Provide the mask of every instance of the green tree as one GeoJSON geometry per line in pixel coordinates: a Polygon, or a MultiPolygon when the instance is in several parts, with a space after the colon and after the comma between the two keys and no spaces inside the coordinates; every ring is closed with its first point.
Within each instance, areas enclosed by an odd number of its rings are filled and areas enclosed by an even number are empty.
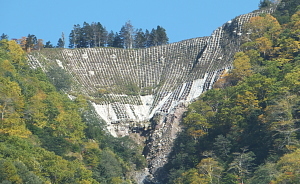
{"type": "Polygon", "coordinates": [[[272,0],[260,0],[259,8],[261,9],[262,8],[269,7],[275,2],[272,0]]]}
{"type": "Polygon", "coordinates": [[[7,37],[9,36],[3,33],[0,37],[0,40],[4,40],[4,39],[8,40],[9,37],[7,37]]]}
{"type": "Polygon", "coordinates": [[[26,127],[25,124],[24,119],[21,117],[23,116],[22,111],[24,107],[24,99],[21,92],[21,89],[17,83],[9,81],[7,78],[0,77],[0,80],[2,85],[0,85],[0,111],[1,115],[0,124],[0,132],[6,134],[18,136],[23,137],[27,137],[30,133],[26,127]]]}
{"type": "Polygon", "coordinates": [[[78,23],[77,25],[75,25],[74,24],[73,29],[69,35],[69,48],[80,48],[81,44],[80,46],[80,43],[82,39],[82,32],[81,27],[78,23]]]}
{"type": "Polygon", "coordinates": [[[71,87],[71,83],[72,83],[70,75],[68,74],[67,73],[65,70],[58,66],[56,66],[51,68],[47,71],[47,75],[48,77],[50,82],[55,86],[57,90],[64,90],[66,91],[70,89],[71,87]]]}
{"type": "Polygon", "coordinates": [[[276,163],[279,172],[280,173],[276,175],[274,181],[273,179],[272,183],[277,184],[281,184],[288,183],[295,184],[299,182],[300,178],[300,172],[299,168],[300,162],[300,150],[298,149],[294,151],[294,152],[286,154],[280,158],[280,159],[277,164],[276,163]]]}
{"type": "Polygon", "coordinates": [[[47,41],[45,45],[44,44],[44,48],[53,48],[53,46],[50,41],[47,41]]]}
{"type": "Polygon", "coordinates": [[[249,34],[250,32],[249,37],[251,41],[253,41],[258,38],[262,37],[266,37],[267,38],[273,42],[278,36],[280,34],[281,26],[275,17],[271,16],[273,15],[266,14],[266,15],[254,17],[252,17],[248,23],[244,26],[245,32],[246,30],[249,34]]]}
{"type": "Polygon", "coordinates": [[[9,58],[8,58],[12,64],[15,64],[15,67],[19,68],[20,67],[24,66],[25,62],[24,63],[25,58],[25,54],[21,47],[15,42],[17,41],[12,40],[8,41],[6,40],[2,40],[1,42],[2,48],[7,50],[8,52],[6,53],[9,58]]]}
{"type": "Polygon", "coordinates": [[[199,137],[201,137],[207,134],[209,129],[209,128],[213,127],[207,122],[207,120],[203,115],[196,113],[189,113],[184,119],[183,121],[186,127],[187,127],[187,131],[195,140],[199,137]]]}
{"type": "Polygon", "coordinates": [[[99,21],[98,23],[92,23],[91,25],[93,32],[93,34],[94,46],[98,47],[102,47],[106,45],[107,41],[107,34],[108,34],[106,29],[102,25],[99,21]]]}
{"type": "Polygon", "coordinates": [[[208,178],[206,178],[204,174],[199,174],[197,170],[198,169],[191,169],[186,172],[182,174],[182,176],[175,181],[175,184],[209,184],[209,182],[210,182],[208,178]]]}
{"type": "Polygon", "coordinates": [[[243,52],[239,52],[235,54],[234,58],[233,67],[234,67],[231,72],[230,76],[229,76],[232,81],[233,84],[235,84],[239,81],[245,78],[246,77],[250,76],[252,73],[251,67],[250,60],[249,56],[247,55],[243,52]]]}
{"type": "Polygon", "coordinates": [[[248,151],[248,149],[246,148],[241,148],[242,152],[239,152],[233,153],[234,157],[234,159],[230,164],[229,171],[231,171],[231,170],[239,176],[240,183],[242,183],[243,184],[248,175],[250,174],[252,169],[253,169],[253,162],[255,159],[255,155],[252,151],[248,151]]]}
{"type": "Polygon", "coordinates": [[[164,45],[168,43],[169,39],[167,36],[166,30],[162,27],[161,26],[157,26],[156,31],[157,42],[158,40],[157,45],[164,45]]]}
{"type": "Polygon", "coordinates": [[[207,178],[209,184],[216,184],[220,183],[220,179],[222,174],[223,169],[218,162],[214,159],[210,157],[200,160],[202,161],[197,165],[198,171],[200,174],[204,174],[205,178],[207,178]]]}
{"type": "Polygon", "coordinates": [[[275,163],[270,162],[266,162],[268,163],[263,164],[258,167],[254,173],[254,176],[247,181],[247,183],[252,184],[262,184],[271,183],[271,180],[275,179],[275,178],[279,173],[276,168],[276,167],[275,163]]]}
{"type": "Polygon", "coordinates": [[[27,39],[26,37],[26,41],[25,48],[27,52],[31,52],[31,51],[33,48],[37,43],[37,39],[35,35],[28,34],[27,39]]]}
{"type": "Polygon", "coordinates": [[[61,39],[63,38],[59,38],[58,42],[56,47],[59,48],[64,48],[64,44],[65,44],[63,40],[61,39]]]}
{"type": "Polygon", "coordinates": [[[123,27],[122,25],[122,27],[119,34],[121,41],[122,39],[122,44],[125,49],[131,49],[133,48],[134,40],[134,30],[133,26],[130,21],[127,21],[123,27]]]}
{"type": "Polygon", "coordinates": [[[107,36],[107,46],[109,47],[113,47],[114,44],[115,34],[112,30],[107,36]]]}
{"type": "Polygon", "coordinates": [[[81,120],[81,118],[77,112],[69,110],[70,111],[60,111],[60,114],[56,117],[55,122],[51,125],[51,129],[52,127],[54,131],[54,134],[58,136],[62,136],[67,138],[73,142],[74,141],[76,142],[82,140],[83,136],[84,138],[84,134],[83,130],[85,129],[85,125],[81,120]]]}
{"type": "Polygon", "coordinates": [[[225,158],[229,157],[229,154],[232,146],[231,141],[222,135],[218,135],[215,139],[215,142],[213,143],[215,152],[216,152],[217,156],[223,159],[227,159],[225,158]]]}
{"type": "Polygon", "coordinates": [[[5,160],[0,160],[0,181],[5,181],[10,182],[15,184],[19,184],[23,183],[21,178],[20,177],[17,172],[17,169],[12,162],[5,160]]]}
{"type": "Polygon", "coordinates": [[[300,68],[296,68],[291,72],[286,74],[284,78],[284,82],[285,84],[289,89],[291,91],[296,94],[299,94],[300,88],[300,68]]]}
{"type": "Polygon", "coordinates": [[[143,29],[137,29],[136,32],[134,39],[135,46],[133,47],[138,48],[145,48],[146,46],[146,40],[145,33],[141,30],[143,29]]]}

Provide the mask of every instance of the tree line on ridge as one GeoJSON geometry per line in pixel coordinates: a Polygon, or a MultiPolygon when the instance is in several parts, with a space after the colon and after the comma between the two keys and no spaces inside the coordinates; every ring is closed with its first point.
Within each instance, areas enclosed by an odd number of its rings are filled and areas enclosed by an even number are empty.
{"type": "MultiPolygon", "coordinates": [[[[108,32],[104,26],[99,22],[92,22],[91,24],[84,22],[82,26],[78,24],[74,25],[69,35],[69,48],[83,48],[106,47],[111,47],[128,49],[139,48],[145,48],[153,46],[163,45],[168,43],[169,39],[165,29],[159,25],[155,28],[150,31],[146,29],[144,32],[142,29],[135,29],[129,20],[121,28],[119,32],[112,31],[108,32]]],[[[63,32],[60,38],[59,38],[56,47],[49,41],[44,44],[43,39],[39,39],[34,35],[29,33],[27,37],[23,37],[19,39],[14,39],[21,47],[24,51],[29,52],[33,50],[40,50],[43,48],[66,48],[66,40],[65,35],[63,32]]],[[[0,40],[8,39],[8,35],[3,33],[0,38],[0,40]]]]}

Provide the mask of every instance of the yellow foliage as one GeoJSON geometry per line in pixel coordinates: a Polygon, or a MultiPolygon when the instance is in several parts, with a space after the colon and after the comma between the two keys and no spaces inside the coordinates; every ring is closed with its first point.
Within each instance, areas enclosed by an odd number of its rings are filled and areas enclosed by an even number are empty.
{"type": "Polygon", "coordinates": [[[77,182],[80,184],[92,184],[92,182],[87,180],[82,180],[77,182]]]}
{"type": "Polygon", "coordinates": [[[44,112],[46,108],[46,104],[42,101],[46,99],[47,95],[42,91],[38,91],[34,96],[29,99],[29,102],[30,106],[29,106],[31,113],[32,111],[33,124],[41,128],[45,127],[47,123],[47,117],[44,113],[44,112]]]}
{"type": "Polygon", "coordinates": [[[0,76],[0,81],[2,85],[0,87],[0,113],[1,117],[0,122],[0,132],[6,134],[13,135],[21,137],[27,137],[31,132],[26,128],[25,123],[22,117],[25,115],[23,115],[24,101],[23,97],[21,94],[21,89],[19,85],[15,82],[13,82],[6,78],[1,78],[0,76]]]}
{"type": "Polygon", "coordinates": [[[261,53],[263,53],[264,56],[266,56],[266,54],[271,54],[272,50],[272,43],[270,39],[265,37],[259,37],[261,38],[257,38],[255,41],[258,49],[261,53]]]}
{"type": "Polygon", "coordinates": [[[13,74],[17,73],[16,72],[16,71],[14,67],[9,60],[2,60],[4,61],[0,62],[1,73],[3,73],[7,71],[12,73],[13,74]]]}
{"type": "Polygon", "coordinates": [[[279,168],[280,174],[276,175],[276,179],[273,181],[271,181],[275,184],[288,183],[297,183],[299,182],[300,172],[300,149],[298,149],[293,152],[288,154],[286,154],[280,158],[279,162],[277,164],[279,168]]]}
{"type": "Polygon", "coordinates": [[[237,99],[236,101],[237,105],[242,107],[242,112],[245,113],[250,113],[250,111],[254,110],[258,110],[260,109],[259,102],[256,96],[256,95],[249,91],[247,91],[243,94],[239,94],[237,95],[237,99]]]}
{"type": "Polygon", "coordinates": [[[263,36],[268,38],[271,40],[272,40],[280,34],[281,27],[279,23],[276,18],[271,15],[267,14],[265,16],[261,16],[253,17],[251,18],[248,24],[246,24],[245,28],[250,34],[250,36],[251,40],[255,40],[256,38],[263,37],[263,36]]]}
{"type": "Polygon", "coordinates": [[[88,142],[85,142],[83,143],[85,148],[88,149],[99,149],[99,145],[96,141],[89,139],[88,142]]]}
{"type": "Polygon", "coordinates": [[[291,29],[291,33],[296,37],[297,37],[299,41],[300,37],[300,11],[296,12],[291,18],[291,22],[290,25],[291,29]]]}
{"type": "Polygon", "coordinates": [[[187,130],[187,131],[189,135],[195,138],[203,136],[207,134],[208,133],[201,129],[196,129],[193,127],[192,127],[187,130]]]}
{"type": "Polygon", "coordinates": [[[122,184],[124,181],[119,177],[114,177],[112,178],[110,183],[113,184],[122,184]]]}
{"type": "Polygon", "coordinates": [[[237,80],[238,81],[244,79],[244,78],[249,76],[252,75],[251,65],[250,63],[250,59],[248,55],[247,55],[243,52],[237,52],[234,58],[235,58],[233,63],[233,67],[234,67],[231,72],[230,76],[233,80],[237,80]]]}
{"type": "Polygon", "coordinates": [[[213,127],[207,122],[207,120],[203,115],[196,113],[189,113],[188,116],[183,119],[184,124],[188,127],[188,131],[189,135],[193,136],[195,138],[203,136],[207,134],[209,129],[209,128],[213,127]]]}
{"type": "Polygon", "coordinates": [[[199,174],[197,170],[195,169],[191,169],[186,172],[182,174],[182,176],[175,181],[175,184],[187,184],[185,183],[194,184],[210,184],[210,182],[208,178],[206,178],[204,174],[199,174]]]}
{"type": "Polygon", "coordinates": [[[290,90],[294,91],[295,93],[299,93],[300,89],[300,69],[298,69],[300,68],[296,69],[290,73],[286,74],[285,78],[284,79],[284,84],[285,82],[286,86],[288,86],[290,90]]]}
{"type": "Polygon", "coordinates": [[[6,43],[8,43],[8,47],[9,53],[8,53],[12,59],[13,62],[21,66],[25,65],[24,64],[24,62],[23,62],[25,58],[24,59],[24,54],[25,54],[21,47],[13,40],[11,40],[6,43]]]}
{"type": "Polygon", "coordinates": [[[18,116],[21,116],[17,113],[12,113],[7,116],[1,120],[0,121],[0,131],[1,133],[24,138],[28,137],[31,133],[26,127],[25,123],[23,119],[18,116]]]}
{"type": "Polygon", "coordinates": [[[73,111],[63,111],[63,109],[57,117],[56,117],[55,121],[57,121],[57,123],[53,123],[51,126],[55,131],[54,133],[58,136],[64,136],[72,141],[80,141],[84,136],[84,131],[85,125],[81,120],[81,118],[77,112],[73,111]]]}
{"type": "Polygon", "coordinates": [[[227,71],[223,71],[223,72],[220,76],[218,80],[214,83],[213,88],[218,88],[223,89],[228,86],[229,86],[229,84],[228,80],[230,75],[229,74],[227,71]]]}

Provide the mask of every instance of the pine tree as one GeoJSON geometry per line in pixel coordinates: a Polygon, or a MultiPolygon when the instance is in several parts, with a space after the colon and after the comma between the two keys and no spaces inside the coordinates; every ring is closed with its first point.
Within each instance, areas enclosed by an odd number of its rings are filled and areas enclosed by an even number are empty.
{"type": "Polygon", "coordinates": [[[80,47],[85,48],[89,48],[94,47],[93,33],[93,29],[92,28],[88,23],[84,22],[83,25],[83,26],[80,30],[81,34],[80,47]]]}
{"type": "Polygon", "coordinates": [[[69,36],[69,48],[80,48],[81,35],[81,28],[79,24],[73,26],[73,30],[71,32],[69,36]]]}
{"type": "Polygon", "coordinates": [[[123,48],[124,45],[122,39],[120,35],[116,32],[114,36],[114,38],[113,45],[111,46],[118,48],[123,48]]]}
{"type": "Polygon", "coordinates": [[[123,47],[126,49],[131,49],[133,48],[134,36],[134,29],[130,21],[127,21],[124,26],[123,25],[120,31],[120,35],[119,33],[120,38],[122,41],[123,47]]]}
{"type": "Polygon", "coordinates": [[[169,39],[168,38],[167,36],[166,31],[163,27],[159,26],[158,25],[156,31],[157,45],[162,45],[167,44],[169,39]]]}
{"type": "Polygon", "coordinates": [[[107,36],[107,46],[109,47],[113,47],[115,38],[115,34],[112,30],[107,36]]]}
{"type": "Polygon", "coordinates": [[[93,47],[102,47],[106,45],[107,43],[107,35],[108,37],[106,29],[102,26],[100,22],[96,23],[92,23],[91,26],[93,34],[93,43],[94,43],[93,47]]]}
{"type": "Polygon", "coordinates": [[[64,43],[62,39],[63,38],[59,38],[57,45],[57,48],[64,48],[64,43]]]}
{"type": "Polygon", "coordinates": [[[27,52],[30,52],[31,50],[34,46],[35,45],[37,44],[37,39],[35,35],[28,34],[28,38],[27,36],[26,41],[25,48],[27,52]]]}
{"type": "Polygon", "coordinates": [[[136,30],[136,31],[134,43],[134,47],[137,48],[145,48],[146,46],[146,40],[145,33],[141,30],[143,29],[140,29],[136,30]]]}
{"type": "Polygon", "coordinates": [[[53,48],[53,46],[50,41],[47,41],[45,45],[44,44],[44,48],[53,48]]]}
{"type": "Polygon", "coordinates": [[[3,33],[0,38],[0,40],[4,40],[4,39],[8,40],[9,37],[7,37],[9,36],[3,33]]]}

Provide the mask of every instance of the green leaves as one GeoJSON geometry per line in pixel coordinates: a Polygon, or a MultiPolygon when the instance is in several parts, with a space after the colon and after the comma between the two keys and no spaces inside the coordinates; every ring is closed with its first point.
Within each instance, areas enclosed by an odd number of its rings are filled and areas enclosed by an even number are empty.
{"type": "MultiPolygon", "coordinates": [[[[170,183],[261,183],[298,183],[300,178],[299,171],[299,132],[300,82],[299,57],[299,31],[300,25],[299,12],[292,16],[292,21],[284,25],[279,25],[278,21],[270,15],[264,15],[251,19],[249,24],[244,27],[248,33],[243,39],[249,41],[242,45],[243,52],[236,53],[233,64],[234,68],[222,77],[218,82],[215,89],[207,91],[195,102],[190,105],[183,122],[185,128],[183,134],[179,136],[174,148],[174,156],[169,157],[174,169],[170,172],[172,177],[170,183]],[[198,166],[192,164],[187,166],[179,163],[186,161],[186,158],[193,158],[197,160],[198,166]],[[181,148],[188,142],[193,152],[181,148]],[[200,156],[205,152],[213,153],[208,157],[200,156]],[[218,172],[223,170],[222,174],[213,173],[212,168],[216,168],[218,172]],[[175,173],[183,173],[175,179],[175,173]],[[188,137],[195,140],[192,144],[188,137]],[[216,178],[221,178],[219,182],[216,178]]],[[[287,7],[296,2],[291,1],[287,7]]]]}
{"type": "Polygon", "coordinates": [[[71,76],[67,74],[65,70],[60,67],[56,66],[58,67],[51,68],[47,71],[47,75],[49,79],[50,82],[55,86],[57,90],[68,91],[70,89],[72,81],[71,80],[71,76]]]}

